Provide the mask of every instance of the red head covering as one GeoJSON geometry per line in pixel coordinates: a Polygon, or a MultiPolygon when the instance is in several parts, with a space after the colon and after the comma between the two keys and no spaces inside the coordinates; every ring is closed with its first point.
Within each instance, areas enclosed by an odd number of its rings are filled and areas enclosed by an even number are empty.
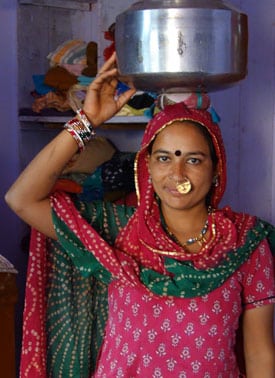
{"type": "MultiPolygon", "coordinates": [[[[154,190],[152,185],[148,168],[148,147],[155,137],[160,132],[167,126],[176,121],[193,121],[200,124],[207,129],[212,139],[216,154],[218,159],[217,168],[217,172],[219,176],[219,185],[213,188],[210,202],[213,207],[216,207],[220,201],[224,192],[226,183],[225,152],[220,130],[217,124],[213,122],[210,113],[206,110],[191,109],[187,108],[183,102],[165,106],[164,110],[156,114],[153,119],[149,122],[145,131],[140,150],[137,154],[135,165],[135,181],[138,200],[138,206],[135,213],[128,223],[121,231],[116,241],[116,246],[120,249],[137,258],[142,264],[158,271],[162,271],[163,265],[161,255],[170,255],[183,249],[169,238],[163,228],[158,204],[155,198],[154,190]]],[[[198,258],[198,264],[204,264],[204,260],[199,254],[195,255],[193,253],[192,259],[198,258]]],[[[181,259],[190,259],[189,254],[185,254],[181,259]]]]}
{"type": "Polygon", "coordinates": [[[149,195],[150,196],[153,189],[149,179],[149,173],[147,164],[148,147],[157,134],[167,126],[176,121],[192,121],[198,123],[207,129],[210,135],[218,160],[217,167],[217,171],[219,178],[219,185],[212,188],[210,202],[213,207],[217,207],[224,193],[226,185],[226,162],[225,151],[221,133],[218,125],[212,121],[211,114],[206,110],[190,109],[182,102],[171,105],[167,105],[164,110],[156,114],[154,118],[149,122],[146,128],[139,153],[137,155],[135,168],[136,178],[136,188],[139,204],[142,205],[143,198],[149,195]]]}

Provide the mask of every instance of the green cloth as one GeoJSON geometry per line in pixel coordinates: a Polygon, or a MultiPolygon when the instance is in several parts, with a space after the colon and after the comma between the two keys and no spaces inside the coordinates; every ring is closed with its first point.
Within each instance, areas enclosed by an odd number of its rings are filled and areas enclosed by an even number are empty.
{"type": "Polygon", "coordinates": [[[244,245],[235,250],[228,252],[227,259],[221,262],[218,266],[204,270],[195,269],[189,261],[178,261],[174,259],[167,258],[165,262],[165,266],[168,272],[171,272],[174,276],[162,275],[150,269],[142,269],[141,274],[141,280],[150,290],[156,294],[161,295],[165,294],[180,297],[188,297],[201,296],[210,292],[224,283],[228,277],[234,273],[249,257],[263,239],[267,238],[273,255],[275,255],[275,228],[268,223],[258,219],[253,229],[249,231],[246,237],[246,241],[244,245]]]}
{"type": "MultiPolygon", "coordinates": [[[[108,284],[112,276],[96,260],[90,252],[84,249],[82,245],[67,227],[58,220],[53,212],[54,222],[58,222],[64,232],[69,233],[73,237],[75,244],[69,244],[66,239],[59,235],[59,241],[49,240],[47,248],[48,278],[46,291],[47,303],[46,325],[47,333],[47,371],[48,377],[81,378],[89,378],[95,368],[97,357],[103,338],[105,326],[108,316],[108,284]]],[[[79,202],[79,209],[85,218],[101,235],[104,239],[113,244],[120,227],[124,226],[134,211],[134,208],[121,206],[115,207],[118,211],[120,221],[119,226],[116,221],[115,214],[110,203],[105,204],[101,202],[95,202],[89,206],[79,202]],[[108,228],[104,227],[103,222],[108,219],[108,228]]]]}
{"type": "Polygon", "coordinates": [[[50,242],[48,250],[50,252],[48,261],[49,271],[49,279],[47,285],[46,295],[48,299],[47,308],[46,324],[47,334],[47,371],[49,377],[71,377],[88,378],[95,366],[98,351],[101,345],[104,332],[105,323],[108,316],[107,286],[92,277],[84,277],[74,265],[67,253],[67,251],[56,242],[50,242]]]}

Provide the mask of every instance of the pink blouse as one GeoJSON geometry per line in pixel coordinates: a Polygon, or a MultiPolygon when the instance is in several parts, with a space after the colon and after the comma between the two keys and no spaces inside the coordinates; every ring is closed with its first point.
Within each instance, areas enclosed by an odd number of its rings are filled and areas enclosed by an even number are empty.
{"type": "Polygon", "coordinates": [[[93,377],[118,378],[122,377],[129,378],[136,377],[151,378],[184,378],[188,377],[207,378],[239,378],[239,371],[234,351],[239,319],[244,309],[250,309],[275,302],[275,291],[273,265],[272,257],[267,242],[263,241],[246,262],[219,288],[204,296],[184,299],[173,297],[163,297],[148,293],[142,285],[136,287],[122,286],[119,281],[113,282],[109,288],[109,316],[105,332],[105,336],[96,371],[93,377]]]}

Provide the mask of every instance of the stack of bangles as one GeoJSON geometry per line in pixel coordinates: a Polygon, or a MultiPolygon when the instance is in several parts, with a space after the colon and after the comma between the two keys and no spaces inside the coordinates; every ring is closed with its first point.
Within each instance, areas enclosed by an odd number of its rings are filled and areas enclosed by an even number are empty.
{"type": "Polygon", "coordinates": [[[65,124],[63,128],[69,132],[76,142],[78,146],[80,152],[84,150],[85,147],[90,140],[96,136],[96,134],[94,128],[88,119],[86,115],[82,109],[78,109],[76,112],[76,116],[67,122],[65,124]]]}

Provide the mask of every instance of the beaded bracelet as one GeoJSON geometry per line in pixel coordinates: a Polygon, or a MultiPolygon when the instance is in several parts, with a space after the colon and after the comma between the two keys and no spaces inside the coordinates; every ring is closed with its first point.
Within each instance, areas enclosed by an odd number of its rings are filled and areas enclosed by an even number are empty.
{"type": "Polygon", "coordinates": [[[75,112],[78,114],[74,118],[65,123],[64,127],[71,135],[75,140],[77,144],[80,151],[82,151],[90,140],[95,137],[96,134],[94,129],[92,125],[88,119],[86,115],[82,109],[79,109],[75,112]]]}

